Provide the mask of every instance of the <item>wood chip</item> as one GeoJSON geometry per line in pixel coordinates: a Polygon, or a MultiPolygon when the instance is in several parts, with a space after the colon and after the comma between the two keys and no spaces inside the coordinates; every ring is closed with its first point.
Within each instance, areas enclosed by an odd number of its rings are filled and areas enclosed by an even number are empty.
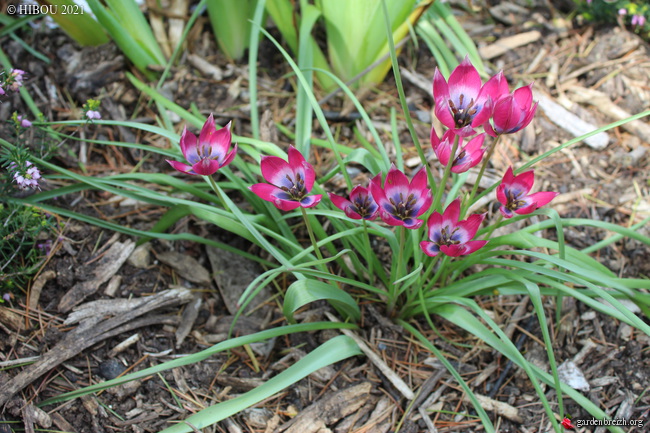
{"type": "Polygon", "coordinates": [[[28,304],[30,310],[35,310],[38,308],[38,304],[42,290],[45,284],[50,280],[56,277],[56,273],[52,270],[47,270],[38,276],[34,281],[29,291],[29,299],[28,304]]]}
{"type": "MultiPolygon", "coordinates": [[[[368,346],[364,340],[355,333],[346,329],[339,330],[344,334],[352,338],[357,344],[361,350],[368,358],[386,377],[406,399],[411,400],[414,398],[414,393],[411,389],[387,364],[368,346]]],[[[339,322],[333,315],[326,311],[326,315],[330,321],[339,322]]]]}
{"type": "MultiPolygon", "coordinates": [[[[593,131],[599,127],[586,122],[557,103],[553,101],[551,97],[540,92],[536,92],[535,97],[539,102],[539,106],[551,121],[574,136],[577,137],[593,131]]],[[[585,139],[584,142],[591,147],[597,150],[602,150],[609,144],[609,137],[604,131],[585,139]]]]}
{"type": "Polygon", "coordinates": [[[96,292],[102,284],[108,281],[121,267],[131,254],[135,247],[135,242],[128,240],[123,243],[116,242],[109,248],[99,260],[84,267],[82,274],[85,272],[91,277],[74,285],[62,298],[58,305],[59,312],[68,312],[88,296],[96,292]]]}
{"type": "Polygon", "coordinates": [[[176,341],[176,348],[180,348],[184,340],[190,332],[198,316],[200,308],[202,304],[202,300],[200,295],[195,295],[194,299],[189,303],[186,306],[181,317],[181,321],[175,333],[176,341]]]}
{"type": "MultiPolygon", "coordinates": [[[[566,89],[572,94],[572,99],[577,102],[586,103],[592,106],[607,116],[617,120],[627,119],[633,115],[617,105],[613,103],[607,94],[595,90],[577,86],[571,86],[566,89]]],[[[636,120],[628,122],[621,126],[624,129],[640,138],[646,143],[650,143],[650,125],[640,120],[636,120]]]]}
{"type": "Polygon", "coordinates": [[[187,303],[194,297],[188,289],[180,289],[172,289],[141,299],[145,301],[136,308],[110,318],[100,317],[100,322],[87,320],[75,329],[67,333],[63,339],[37,361],[26,368],[7,382],[0,385],[0,408],[16,394],[42,375],[91,346],[121,333],[128,332],[141,327],[161,323],[177,323],[177,319],[172,316],[161,316],[146,314],[161,308],[187,303]]]}
{"type": "Polygon", "coordinates": [[[0,306],[0,323],[1,323],[16,331],[22,330],[24,321],[22,316],[12,311],[8,308],[0,306]]]}
{"type": "Polygon", "coordinates": [[[513,49],[536,41],[541,38],[541,32],[534,30],[528,32],[516,34],[516,35],[503,38],[489,45],[479,48],[479,53],[481,57],[487,60],[500,56],[513,49]]]}
{"type": "MultiPolygon", "coordinates": [[[[525,421],[523,419],[519,414],[518,409],[506,403],[492,399],[486,396],[474,393],[474,394],[482,408],[489,412],[493,410],[496,414],[521,424],[525,421]]],[[[465,394],[462,399],[467,402],[470,402],[469,397],[465,394]]]]}
{"type": "Polygon", "coordinates": [[[183,278],[191,282],[203,285],[210,285],[210,275],[207,269],[200,264],[193,258],[183,254],[173,251],[168,251],[157,255],[157,259],[171,267],[183,278]]]}
{"type": "MultiPolygon", "coordinates": [[[[241,256],[235,253],[209,246],[207,246],[206,250],[214,275],[213,277],[228,312],[233,315],[240,309],[239,300],[241,296],[248,287],[250,283],[254,280],[263,272],[256,263],[241,256]]],[[[269,309],[265,308],[258,309],[258,306],[272,296],[271,290],[267,287],[264,287],[251,302],[244,311],[245,314],[257,310],[252,316],[259,317],[265,317],[269,309]]]]}
{"type": "Polygon", "coordinates": [[[223,71],[203,58],[195,54],[189,54],[187,57],[189,63],[198,70],[206,77],[214,80],[219,81],[223,79],[223,71]]]}
{"type": "Polygon", "coordinates": [[[337,422],[341,419],[355,412],[366,403],[369,397],[372,386],[370,382],[363,382],[363,383],[344,389],[340,391],[331,393],[326,397],[312,404],[308,407],[300,412],[293,420],[274,431],[278,433],[286,430],[286,433],[318,433],[328,426],[337,422]]]}

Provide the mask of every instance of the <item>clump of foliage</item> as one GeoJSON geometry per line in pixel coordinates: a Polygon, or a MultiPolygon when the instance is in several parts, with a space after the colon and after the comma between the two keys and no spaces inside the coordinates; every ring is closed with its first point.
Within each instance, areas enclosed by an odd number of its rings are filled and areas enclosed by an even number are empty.
{"type": "Polygon", "coordinates": [[[578,12],[587,20],[592,22],[608,24],[617,23],[622,26],[630,26],[636,32],[646,38],[650,37],[650,4],[644,0],[576,0],[578,12]]]}

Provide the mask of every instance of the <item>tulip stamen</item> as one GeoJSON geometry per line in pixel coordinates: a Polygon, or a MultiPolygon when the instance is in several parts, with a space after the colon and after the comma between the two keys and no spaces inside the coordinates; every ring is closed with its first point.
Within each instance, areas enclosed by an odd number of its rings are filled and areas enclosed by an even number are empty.
{"type": "Polygon", "coordinates": [[[413,194],[409,195],[405,201],[403,195],[401,192],[399,195],[399,202],[396,203],[392,198],[388,198],[393,207],[392,215],[402,220],[410,218],[413,211],[414,206],[417,202],[413,194]]]}
{"type": "Polygon", "coordinates": [[[476,114],[478,110],[475,106],[475,100],[472,98],[466,107],[464,104],[464,96],[462,93],[459,97],[459,106],[458,108],[450,98],[448,101],[449,106],[454,119],[455,125],[458,129],[466,126],[470,124],[476,114]]]}

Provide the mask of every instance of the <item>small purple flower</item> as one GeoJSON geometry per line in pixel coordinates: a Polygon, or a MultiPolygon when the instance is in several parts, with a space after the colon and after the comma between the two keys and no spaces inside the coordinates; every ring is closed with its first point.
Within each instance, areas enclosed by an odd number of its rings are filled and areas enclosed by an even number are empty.
{"type": "Polygon", "coordinates": [[[86,117],[90,120],[97,120],[101,119],[101,115],[98,111],[90,110],[86,112],[86,117]]]}
{"type": "Polygon", "coordinates": [[[5,95],[5,91],[4,90],[1,83],[0,84],[0,95],[5,95]]]}
{"type": "Polygon", "coordinates": [[[9,84],[9,89],[15,92],[19,90],[19,89],[23,84],[23,76],[25,73],[25,71],[18,69],[12,69],[8,77],[7,83],[9,84]]]}
{"type": "Polygon", "coordinates": [[[34,189],[41,189],[37,181],[42,178],[39,169],[30,162],[28,161],[24,164],[27,168],[24,173],[19,170],[16,163],[11,163],[9,166],[9,170],[13,172],[13,179],[21,189],[25,189],[29,188],[34,189]]]}
{"type": "Polygon", "coordinates": [[[534,171],[532,170],[514,176],[512,167],[509,167],[504,176],[501,183],[497,188],[496,194],[498,201],[503,205],[499,208],[505,218],[510,218],[514,216],[513,212],[517,214],[523,215],[531,213],[535,210],[547,204],[560,193],[548,191],[529,194],[534,182],[534,171]]]}
{"type": "Polygon", "coordinates": [[[18,115],[17,117],[17,121],[20,122],[20,125],[25,128],[28,128],[32,126],[32,122],[25,118],[24,119],[22,115],[18,115]]]}
{"type": "Polygon", "coordinates": [[[37,248],[38,248],[44,252],[46,256],[49,256],[51,251],[52,243],[52,241],[48,239],[45,242],[37,244],[37,248]]]}
{"type": "Polygon", "coordinates": [[[460,211],[460,199],[456,199],[446,208],[442,215],[437,212],[433,212],[427,221],[429,241],[422,241],[420,244],[421,249],[429,256],[434,257],[440,253],[453,257],[457,257],[463,255],[468,255],[483,247],[489,241],[483,240],[472,240],[485,217],[485,214],[473,214],[466,220],[459,221],[460,211]]]}
{"type": "Polygon", "coordinates": [[[250,190],[264,200],[271,202],[279,209],[285,211],[293,210],[299,207],[308,208],[316,206],[322,200],[322,195],[308,195],[313,187],[315,180],[315,172],[311,164],[307,162],[302,154],[294,147],[290,145],[288,153],[288,162],[276,156],[263,156],[261,162],[261,171],[264,178],[268,183],[260,183],[250,186],[250,190]]]}
{"type": "Polygon", "coordinates": [[[618,14],[622,16],[622,15],[626,15],[627,13],[627,9],[625,8],[621,8],[618,10],[618,14]]]}
{"type": "Polygon", "coordinates": [[[360,220],[358,219],[374,220],[377,216],[379,212],[379,207],[373,198],[368,188],[358,185],[352,189],[350,196],[350,200],[332,193],[328,193],[329,197],[335,206],[344,211],[349,218],[360,220]]]}
{"type": "Polygon", "coordinates": [[[193,134],[187,131],[185,127],[180,140],[180,144],[181,150],[185,158],[191,165],[189,165],[176,161],[167,160],[168,163],[177,170],[184,173],[194,175],[202,175],[209,176],[215,173],[221,168],[226,166],[231,163],[235,156],[237,151],[237,144],[235,144],[232,150],[230,149],[232,138],[230,130],[231,123],[230,122],[223,128],[216,130],[215,122],[212,113],[205,123],[198,138],[193,134]]]}
{"type": "Polygon", "coordinates": [[[492,117],[492,124],[488,121],[485,125],[485,129],[488,134],[494,137],[503,134],[507,134],[516,132],[525,127],[531,122],[535,114],[538,105],[537,101],[533,105],[532,84],[517,89],[511,94],[500,98],[494,105],[492,117]]]}
{"type": "Polygon", "coordinates": [[[2,297],[2,299],[6,302],[10,302],[11,298],[11,295],[8,293],[4,293],[2,297]]]}
{"type": "Polygon", "coordinates": [[[370,190],[373,197],[379,206],[381,219],[387,224],[394,226],[403,226],[410,229],[418,229],[424,222],[416,218],[428,210],[432,202],[432,191],[428,188],[426,170],[422,169],[416,174],[410,182],[404,173],[397,169],[393,163],[387,175],[382,189],[381,182],[381,177],[377,176],[370,182],[370,190]]]}
{"type": "MultiPolygon", "coordinates": [[[[459,136],[459,140],[452,166],[451,171],[455,173],[462,173],[477,165],[481,161],[486,149],[482,148],[486,134],[482,133],[469,140],[467,144],[463,145],[463,138],[459,136]]],[[[456,136],[453,130],[448,130],[440,140],[432,127],[431,134],[431,142],[433,149],[441,164],[446,167],[449,161],[456,136]]]]}
{"type": "Polygon", "coordinates": [[[645,15],[635,14],[632,17],[631,21],[631,25],[637,27],[643,27],[646,21],[645,15]]]}

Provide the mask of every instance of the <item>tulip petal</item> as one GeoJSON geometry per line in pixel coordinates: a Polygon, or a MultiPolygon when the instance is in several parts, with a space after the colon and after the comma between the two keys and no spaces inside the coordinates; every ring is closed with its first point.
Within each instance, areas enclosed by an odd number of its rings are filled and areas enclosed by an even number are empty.
{"type": "Polygon", "coordinates": [[[210,159],[204,158],[196,163],[192,165],[192,169],[196,174],[201,175],[209,176],[213,174],[219,170],[220,166],[219,161],[210,159]]]}
{"type": "Polygon", "coordinates": [[[196,174],[192,172],[192,167],[183,163],[176,161],[170,160],[166,160],[172,167],[179,171],[183,173],[192,174],[196,174]]]}
{"type": "Polygon", "coordinates": [[[305,208],[310,208],[316,206],[321,200],[323,195],[317,194],[314,195],[312,195],[304,197],[300,202],[300,206],[301,206],[305,208]]]}
{"type": "Polygon", "coordinates": [[[440,249],[438,245],[433,242],[423,241],[421,243],[420,241],[420,246],[424,253],[428,255],[428,256],[435,257],[440,251],[440,249]]]}
{"type": "Polygon", "coordinates": [[[184,157],[189,162],[193,164],[199,161],[200,157],[198,153],[197,144],[197,140],[196,136],[188,131],[186,125],[180,139],[180,147],[184,157]]]}
{"type": "Polygon", "coordinates": [[[274,185],[280,187],[292,188],[294,185],[294,172],[286,161],[279,157],[275,156],[262,156],[260,165],[262,174],[265,180],[274,185]]]}
{"type": "Polygon", "coordinates": [[[538,192],[527,196],[536,203],[537,207],[541,207],[547,204],[552,200],[559,195],[559,192],[546,191],[544,192],[538,192]]]}

